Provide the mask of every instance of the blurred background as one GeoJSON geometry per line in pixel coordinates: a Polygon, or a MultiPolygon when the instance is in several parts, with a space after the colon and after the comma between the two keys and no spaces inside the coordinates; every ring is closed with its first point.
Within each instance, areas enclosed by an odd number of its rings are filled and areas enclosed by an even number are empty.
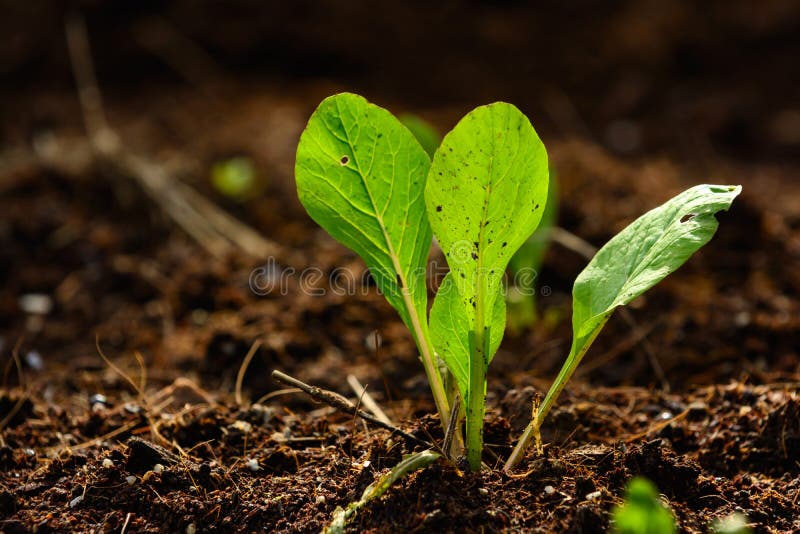
{"type": "MultiPolygon", "coordinates": [[[[202,368],[212,382],[236,369],[253,338],[266,336],[254,365],[291,367],[299,358],[319,363],[302,372],[335,387],[342,371],[327,372],[348,353],[352,365],[374,366],[374,355],[361,356],[370,333],[380,329],[384,342],[381,364],[387,376],[397,373],[406,388],[424,390],[395,359],[413,361],[413,348],[391,310],[376,296],[354,301],[261,298],[248,289],[248,275],[273,251],[284,265],[319,265],[326,269],[361,269],[359,261],[319,233],[296,202],[293,178],[294,149],[305,122],[321,98],[338,91],[354,91],[397,113],[414,113],[444,133],[472,107],[499,99],[515,103],[529,116],[548,148],[561,185],[559,224],[597,247],[635,217],[693,183],[743,183],[745,193],[728,214],[714,243],[675,277],[633,307],[655,346],[666,375],[676,382],[705,383],[746,375],[757,381],[786,377],[798,371],[800,259],[800,4],[792,0],[548,2],[498,1],[393,2],[341,1],[50,1],[2,2],[0,22],[0,276],[3,281],[0,318],[5,353],[24,334],[24,354],[34,350],[47,363],[96,359],[94,332],[119,351],[138,349],[157,367],[202,368]],[[185,186],[215,206],[200,209],[200,220],[220,210],[257,233],[245,238],[237,225],[221,239],[182,220],[171,195],[185,186]],[[111,157],[95,158],[87,148],[86,126],[94,115],[113,137],[111,157]],[[245,175],[245,192],[225,178],[226,171],[245,175]],[[82,108],[74,79],[83,72],[84,83],[82,108]],[[64,34],[73,28],[71,49],[64,34]]],[[[509,339],[497,373],[534,369],[533,377],[546,378],[559,366],[569,340],[568,307],[571,282],[586,261],[572,251],[551,248],[539,282],[549,290],[538,305],[553,310],[551,322],[509,339]]],[[[601,362],[590,376],[607,384],[659,382],[626,324],[619,322],[597,344],[601,362]]],[[[263,375],[251,387],[269,390],[263,375]]]]}

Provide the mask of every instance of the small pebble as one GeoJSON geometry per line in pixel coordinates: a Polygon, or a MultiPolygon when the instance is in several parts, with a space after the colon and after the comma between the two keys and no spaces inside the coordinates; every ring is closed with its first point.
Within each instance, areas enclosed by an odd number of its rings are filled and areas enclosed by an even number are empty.
{"type": "Polygon", "coordinates": [[[315,503],[319,505],[320,504],[325,504],[326,502],[326,498],[322,495],[318,495],[315,500],[315,503]]]}
{"type": "Polygon", "coordinates": [[[36,454],[35,450],[30,448],[26,448],[24,451],[27,456],[35,456],[36,454]]]}
{"type": "Polygon", "coordinates": [[[105,458],[102,463],[102,466],[105,468],[110,468],[114,466],[114,461],[109,458],[105,458]]]}
{"type": "Polygon", "coordinates": [[[48,314],[52,310],[53,304],[51,297],[45,294],[35,293],[31,293],[20,296],[18,300],[18,305],[22,311],[29,314],[44,315],[48,314]]]}
{"type": "Polygon", "coordinates": [[[132,475],[125,477],[126,482],[131,486],[135,484],[137,479],[136,478],[136,477],[132,475]]]}
{"type": "Polygon", "coordinates": [[[155,464],[152,470],[156,473],[160,473],[163,472],[164,468],[164,467],[162,464],[158,463],[156,464],[155,464]]]}
{"type": "Polygon", "coordinates": [[[92,405],[98,404],[103,405],[108,405],[108,400],[106,396],[102,394],[97,393],[90,396],[89,400],[89,404],[92,405]]]}
{"type": "Polygon", "coordinates": [[[545,494],[550,495],[554,494],[555,492],[555,488],[551,485],[546,485],[544,488],[544,490],[545,494]]]}
{"type": "Polygon", "coordinates": [[[599,490],[587,494],[586,496],[586,500],[591,501],[593,501],[597,499],[601,496],[601,492],[599,490]]]}
{"type": "Polygon", "coordinates": [[[367,468],[371,465],[371,461],[370,460],[366,460],[363,464],[364,469],[365,468],[367,468]]]}
{"type": "Polygon", "coordinates": [[[139,406],[134,403],[128,402],[123,405],[124,410],[130,414],[137,414],[142,410],[139,406]]]}
{"type": "Polygon", "coordinates": [[[185,533],[188,534],[195,534],[196,532],[196,528],[194,524],[193,523],[186,526],[185,533]]]}
{"type": "Polygon", "coordinates": [[[657,418],[660,420],[665,421],[673,418],[673,413],[668,410],[665,410],[659,414],[657,418]]]}
{"type": "Polygon", "coordinates": [[[478,491],[481,495],[485,496],[489,494],[489,493],[488,489],[484,488],[479,488],[478,491]]]}
{"type": "Polygon", "coordinates": [[[238,420],[231,424],[231,428],[235,429],[244,434],[249,434],[252,430],[252,426],[249,422],[238,420]]]}
{"type": "Polygon", "coordinates": [[[28,366],[32,369],[38,371],[42,370],[44,367],[44,362],[42,356],[37,350],[33,350],[26,353],[25,357],[25,361],[28,366]]]}
{"type": "Polygon", "coordinates": [[[247,460],[246,465],[246,466],[250,471],[255,472],[259,470],[259,464],[257,459],[253,458],[247,460]]]}
{"type": "Polygon", "coordinates": [[[83,495],[79,495],[71,500],[69,503],[69,508],[74,508],[83,501],[84,497],[83,495]]]}

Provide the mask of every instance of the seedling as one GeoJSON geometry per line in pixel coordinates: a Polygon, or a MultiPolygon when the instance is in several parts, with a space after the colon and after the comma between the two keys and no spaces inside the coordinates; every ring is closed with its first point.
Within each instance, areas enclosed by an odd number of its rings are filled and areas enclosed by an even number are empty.
{"type": "Polygon", "coordinates": [[[576,279],[573,289],[573,338],[570,352],[562,368],[504,467],[507,472],[518,463],[532,438],[539,442],[539,429],[556,399],[588,350],[617,307],[625,305],[644,293],[678,268],[694,253],[712,238],[718,226],[715,213],[729,208],[734,199],[741,191],[741,186],[698,185],[687,190],[637,219],[603,246],[576,279]]]}
{"type": "Polygon", "coordinates": [[[612,514],[612,530],[619,534],[673,534],[677,531],[673,514],[670,509],[660,501],[657,489],[653,483],[643,477],[637,477],[630,480],[626,488],[624,504],[613,509],[612,514]]]}
{"type": "MultiPolygon", "coordinates": [[[[334,237],[363,257],[378,287],[409,328],[417,344],[443,427],[448,430],[455,392],[444,385],[453,381],[465,407],[454,423],[466,418],[466,452],[471,470],[480,469],[487,368],[502,339],[506,322],[506,302],[502,293],[504,274],[514,254],[524,245],[540,223],[548,200],[549,175],[546,149],[528,120],[516,107],[502,102],[480,107],[467,114],[438,146],[432,162],[413,134],[389,113],[356,95],[343,93],[324,100],[313,114],[299,142],[296,167],[298,196],[312,218],[334,237]],[[451,268],[442,283],[427,318],[426,262],[434,233],[451,268]]],[[[694,187],[635,221],[600,250],[576,281],[573,292],[573,346],[563,368],[505,467],[509,471],[519,460],[572,373],[616,307],[627,304],[683,264],[690,255],[711,239],[718,225],[714,213],[728,208],[741,187],[705,185],[694,187]]]]}
{"type": "Polygon", "coordinates": [[[444,139],[434,157],[425,189],[425,201],[431,225],[445,255],[450,269],[441,286],[431,309],[430,322],[435,347],[455,379],[465,406],[467,457],[472,470],[480,468],[487,369],[503,337],[506,317],[503,278],[510,259],[536,229],[543,214],[547,198],[548,178],[547,155],[544,146],[528,120],[516,107],[501,102],[477,108],[465,116],[444,139]]]}

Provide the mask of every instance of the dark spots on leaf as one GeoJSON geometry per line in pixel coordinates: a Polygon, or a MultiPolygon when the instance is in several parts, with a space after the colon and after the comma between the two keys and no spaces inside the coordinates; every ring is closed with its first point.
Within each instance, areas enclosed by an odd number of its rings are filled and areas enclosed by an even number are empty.
{"type": "Polygon", "coordinates": [[[696,215],[697,214],[689,213],[680,218],[680,222],[683,223],[687,222],[694,218],[696,215]]]}
{"type": "Polygon", "coordinates": [[[438,175],[441,176],[444,174],[441,172],[439,172],[438,175]]]}
{"type": "Polygon", "coordinates": [[[463,280],[465,278],[465,274],[462,272],[460,273],[459,273],[463,280]]]}
{"type": "Polygon", "coordinates": [[[507,242],[503,242],[501,246],[504,248],[507,246],[507,242]]]}
{"type": "Polygon", "coordinates": [[[539,209],[540,205],[541,204],[536,203],[538,204],[535,204],[534,209],[535,210],[539,209]]]}
{"type": "Polygon", "coordinates": [[[473,242],[474,247],[477,249],[479,248],[479,243],[477,242],[473,242]]]}
{"type": "Polygon", "coordinates": [[[378,139],[382,138],[383,134],[382,133],[378,133],[377,136],[378,139]]]}
{"type": "Polygon", "coordinates": [[[472,259],[477,260],[478,258],[478,254],[475,252],[473,252],[471,256],[472,256],[472,259]]]}
{"type": "Polygon", "coordinates": [[[396,281],[399,288],[402,289],[403,287],[403,282],[401,277],[400,274],[396,274],[396,281]]]}
{"type": "Polygon", "coordinates": [[[490,246],[493,242],[493,239],[489,238],[488,238],[487,242],[490,246]]]}
{"type": "Polygon", "coordinates": [[[342,166],[347,165],[348,161],[349,163],[349,158],[347,155],[343,155],[340,160],[340,163],[342,166]]]}
{"type": "Polygon", "coordinates": [[[441,205],[437,205],[439,206],[436,206],[436,210],[437,212],[441,212],[443,208],[441,205]]]}
{"type": "Polygon", "coordinates": [[[450,152],[453,152],[453,148],[451,146],[449,149],[450,152]]]}

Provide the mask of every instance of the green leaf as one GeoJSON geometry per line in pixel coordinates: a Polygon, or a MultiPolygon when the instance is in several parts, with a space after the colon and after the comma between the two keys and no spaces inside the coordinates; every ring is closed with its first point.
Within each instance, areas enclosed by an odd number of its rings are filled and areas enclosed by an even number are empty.
{"type": "Polygon", "coordinates": [[[419,348],[443,424],[447,423],[449,408],[439,372],[436,367],[425,318],[427,309],[426,266],[433,235],[425,214],[424,189],[430,160],[412,134],[388,111],[370,103],[358,95],[343,93],[325,99],[313,114],[300,138],[296,161],[296,178],[299,199],[312,218],[336,239],[359,254],[366,263],[378,287],[412,332],[419,348]]]}
{"type": "Polygon", "coordinates": [[[418,116],[411,114],[402,114],[399,119],[412,133],[429,156],[432,158],[441,141],[441,136],[434,126],[418,116]]]}
{"type": "Polygon", "coordinates": [[[615,309],[632,301],[680,267],[695,252],[708,242],[716,232],[718,224],[714,214],[729,208],[734,199],[742,191],[740,186],[699,185],[689,189],[637,219],[602,247],[576,280],[573,289],[573,340],[570,353],[561,371],[542,404],[538,418],[542,420],[565,384],[615,309]]]}
{"type": "Polygon", "coordinates": [[[380,477],[365,489],[360,499],[348,505],[345,509],[337,507],[333,514],[332,520],[329,526],[324,529],[322,533],[331,534],[344,534],[347,523],[355,516],[358,511],[371,500],[381,497],[395,482],[412,472],[426,467],[441,457],[439,453],[429,450],[404,456],[403,460],[385,474],[380,477]]]}
{"type": "MultiPolygon", "coordinates": [[[[469,341],[470,325],[452,278],[452,274],[448,273],[439,288],[430,313],[430,330],[436,335],[434,344],[438,355],[445,363],[457,381],[459,391],[464,399],[468,399],[469,381],[469,341]]],[[[503,337],[506,315],[506,299],[498,298],[495,302],[491,321],[492,325],[489,354],[490,363],[499,346],[503,337]]]]}
{"type": "Polygon", "coordinates": [[[296,178],[299,198],[311,217],[336,239],[359,254],[366,262],[377,285],[406,323],[413,330],[402,288],[407,287],[417,312],[425,315],[427,298],[425,279],[425,267],[432,238],[430,226],[426,222],[423,193],[427,171],[430,165],[429,158],[411,133],[386,110],[369,103],[358,95],[344,93],[325,99],[313,114],[299,141],[296,164],[296,178]]]}
{"type": "Polygon", "coordinates": [[[507,473],[520,461],[525,450],[534,438],[538,440],[539,430],[550,409],[585,354],[615,309],[630,302],[680,267],[694,253],[712,238],[719,226],[714,214],[728,209],[741,190],[741,186],[698,185],[687,190],[637,219],[601,248],[576,280],[573,289],[573,338],[570,352],[558,375],[505,465],[504,469],[507,473]]]}
{"type": "MultiPolygon", "coordinates": [[[[480,466],[486,369],[492,354],[489,341],[493,331],[504,327],[493,322],[495,300],[501,297],[502,279],[511,257],[536,228],[544,211],[548,186],[547,156],[544,146],[528,120],[516,107],[504,102],[477,108],[464,117],[444,139],[436,153],[428,176],[425,199],[430,222],[448,262],[469,332],[469,396],[466,400],[468,457],[473,470],[480,466]]],[[[436,330],[434,338],[444,337],[436,330]]]]}
{"type": "Polygon", "coordinates": [[[614,532],[621,534],[674,534],[677,530],[673,514],[659,499],[657,488],[647,479],[640,477],[636,477],[630,480],[626,488],[625,500],[622,506],[615,507],[612,511],[612,527],[614,532]]]}
{"type": "MultiPolygon", "coordinates": [[[[551,167],[549,174],[549,183],[547,199],[543,214],[537,229],[520,248],[512,258],[509,264],[509,270],[513,276],[525,269],[533,269],[537,274],[540,269],[550,241],[549,234],[550,229],[555,226],[558,212],[558,185],[554,171],[551,167]]],[[[527,292],[534,288],[531,278],[520,279],[516,285],[527,292]]]]}

